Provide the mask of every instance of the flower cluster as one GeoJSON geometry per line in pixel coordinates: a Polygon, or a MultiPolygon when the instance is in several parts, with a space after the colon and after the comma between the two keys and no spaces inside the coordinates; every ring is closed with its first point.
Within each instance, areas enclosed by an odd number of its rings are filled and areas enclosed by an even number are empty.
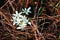
{"type": "Polygon", "coordinates": [[[13,16],[11,20],[13,23],[13,25],[17,25],[19,26],[15,29],[24,29],[25,28],[27,24],[31,25],[31,21],[30,23],[29,20],[25,15],[22,15],[22,13],[26,13],[27,16],[29,12],[32,13],[28,10],[32,9],[29,7],[27,10],[25,7],[25,11],[23,8],[22,10],[23,12],[18,13],[16,10],[16,14],[13,14],[13,16]]]}

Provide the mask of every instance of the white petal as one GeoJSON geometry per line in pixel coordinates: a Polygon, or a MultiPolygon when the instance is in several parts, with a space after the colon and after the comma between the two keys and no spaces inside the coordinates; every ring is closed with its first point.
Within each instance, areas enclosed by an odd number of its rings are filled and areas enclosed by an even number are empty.
{"type": "Polygon", "coordinates": [[[32,8],[30,7],[26,10],[30,10],[32,8]]]}
{"type": "Polygon", "coordinates": [[[16,19],[16,17],[11,17],[14,19],[16,19]]]}
{"type": "Polygon", "coordinates": [[[12,18],[11,21],[13,21],[12,18]]]}
{"type": "Polygon", "coordinates": [[[18,14],[18,11],[16,11],[16,14],[18,14]]]}
{"type": "Polygon", "coordinates": [[[21,13],[26,13],[24,11],[21,13]]]}
{"type": "Polygon", "coordinates": [[[21,15],[19,15],[19,18],[23,18],[23,16],[21,15]]]}
{"type": "Polygon", "coordinates": [[[13,22],[13,25],[15,25],[15,22],[13,22]]]}
{"type": "Polygon", "coordinates": [[[14,16],[17,14],[12,14],[14,16]]]}
{"type": "Polygon", "coordinates": [[[30,13],[31,13],[31,11],[27,11],[30,13]]]}
{"type": "Polygon", "coordinates": [[[26,8],[25,9],[26,11],[26,8]]]}
{"type": "Polygon", "coordinates": [[[25,11],[23,8],[22,11],[25,11]]]}
{"type": "Polygon", "coordinates": [[[17,27],[16,29],[21,29],[21,27],[17,27]]]}
{"type": "Polygon", "coordinates": [[[13,14],[14,17],[17,17],[19,15],[17,14],[13,14]]]}
{"type": "Polygon", "coordinates": [[[18,14],[21,15],[23,13],[21,12],[18,14]]]}
{"type": "Polygon", "coordinates": [[[31,22],[28,22],[29,25],[31,25],[31,22]]]}

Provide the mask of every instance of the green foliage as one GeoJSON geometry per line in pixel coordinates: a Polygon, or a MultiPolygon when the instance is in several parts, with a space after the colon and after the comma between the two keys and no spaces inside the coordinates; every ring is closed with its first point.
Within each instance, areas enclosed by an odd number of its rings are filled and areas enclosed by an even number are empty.
{"type": "Polygon", "coordinates": [[[40,7],[38,11],[38,16],[42,14],[41,13],[44,11],[44,7],[40,7]]]}

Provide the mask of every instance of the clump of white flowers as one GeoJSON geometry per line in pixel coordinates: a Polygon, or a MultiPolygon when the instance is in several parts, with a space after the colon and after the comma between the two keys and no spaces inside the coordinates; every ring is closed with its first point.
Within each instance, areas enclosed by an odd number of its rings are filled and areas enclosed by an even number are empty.
{"type": "Polygon", "coordinates": [[[18,27],[15,29],[20,29],[24,30],[24,28],[25,28],[27,24],[31,25],[31,22],[29,22],[29,19],[25,16],[28,15],[28,13],[32,13],[30,11],[31,7],[30,6],[27,10],[25,7],[25,11],[23,8],[22,11],[23,12],[18,13],[18,11],[16,11],[16,14],[12,14],[12,19],[11,20],[13,23],[13,25],[17,25],[18,27]],[[22,15],[22,13],[25,13],[26,15],[22,15]]]}

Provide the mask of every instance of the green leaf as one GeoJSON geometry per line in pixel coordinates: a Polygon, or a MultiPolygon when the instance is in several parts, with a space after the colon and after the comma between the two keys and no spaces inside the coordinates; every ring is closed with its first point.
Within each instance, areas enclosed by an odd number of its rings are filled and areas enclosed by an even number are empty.
{"type": "Polygon", "coordinates": [[[43,13],[44,8],[42,7],[40,7],[38,11],[38,16],[41,15],[42,11],[43,13]],[[39,12],[40,12],[40,13],[39,14],[39,12]]]}
{"type": "Polygon", "coordinates": [[[60,3],[60,1],[55,5],[56,9],[59,5],[60,3]]]}

